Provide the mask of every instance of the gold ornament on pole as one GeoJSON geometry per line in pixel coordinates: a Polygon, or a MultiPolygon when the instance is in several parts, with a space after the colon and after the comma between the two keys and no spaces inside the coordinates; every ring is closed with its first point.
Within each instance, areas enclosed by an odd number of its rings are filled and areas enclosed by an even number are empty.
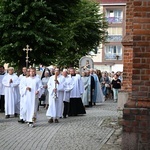
{"type": "Polygon", "coordinates": [[[28,63],[29,61],[28,52],[33,50],[31,49],[33,48],[29,48],[29,45],[26,45],[26,48],[23,48],[23,51],[26,51],[26,66],[28,69],[28,63]]]}

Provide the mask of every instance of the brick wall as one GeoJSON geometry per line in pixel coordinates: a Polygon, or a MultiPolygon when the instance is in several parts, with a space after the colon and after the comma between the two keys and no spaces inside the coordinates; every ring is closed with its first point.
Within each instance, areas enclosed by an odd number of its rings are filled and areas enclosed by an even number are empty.
{"type": "Polygon", "coordinates": [[[127,91],[129,94],[129,99],[131,99],[132,86],[132,82],[133,60],[132,62],[133,58],[133,0],[129,0],[127,1],[126,12],[126,36],[124,38],[122,44],[123,42],[124,49],[123,66],[124,66],[123,71],[123,85],[122,90],[127,91]]]}
{"type": "Polygon", "coordinates": [[[123,135],[122,144],[123,142],[122,149],[125,150],[150,150],[150,109],[144,108],[125,108],[123,111],[123,118],[124,120],[122,124],[123,126],[123,135]]]}
{"type": "Polygon", "coordinates": [[[124,75],[123,90],[128,91],[130,94],[130,99],[134,100],[138,101],[136,100],[142,101],[140,100],[146,101],[150,99],[150,74],[149,76],[150,70],[150,1],[148,0],[142,0],[144,1],[138,0],[129,0],[127,1],[126,22],[126,35],[123,40],[122,44],[124,45],[124,75]]]}
{"type": "Polygon", "coordinates": [[[149,42],[150,36],[150,27],[149,29],[150,23],[150,1],[146,0],[141,1],[137,0],[139,1],[134,1],[134,9],[133,13],[134,17],[133,22],[133,63],[133,71],[137,73],[134,73],[133,78],[132,97],[134,98],[138,97],[139,99],[144,98],[142,99],[148,98],[146,99],[150,98],[150,74],[149,76],[150,68],[150,40],[149,42]]]}
{"type": "Polygon", "coordinates": [[[123,112],[123,123],[122,121],[123,129],[123,150],[149,150],[150,148],[150,0],[127,0],[126,21],[126,35],[121,43],[124,45],[124,75],[123,90],[129,92],[129,97],[128,101],[125,105],[123,112]]]}

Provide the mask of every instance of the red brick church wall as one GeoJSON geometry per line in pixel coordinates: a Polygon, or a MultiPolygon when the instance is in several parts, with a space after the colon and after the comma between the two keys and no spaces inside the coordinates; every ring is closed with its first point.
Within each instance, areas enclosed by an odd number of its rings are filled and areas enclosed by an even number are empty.
{"type": "Polygon", "coordinates": [[[150,150],[150,0],[127,0],[126,15],[126,35],[123,40],[122,43],[124,47],[124,73],[123,90],[129,93],[129,97],[128,101],[125,105],[123,112],[123,131],[122,150],[150,150]]]}

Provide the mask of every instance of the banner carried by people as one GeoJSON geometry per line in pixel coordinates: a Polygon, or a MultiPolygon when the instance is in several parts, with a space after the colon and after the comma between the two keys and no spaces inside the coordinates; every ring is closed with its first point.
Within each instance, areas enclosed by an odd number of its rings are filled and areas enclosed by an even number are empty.
{"type": "Polygon", "coordinates": [[[80,73],[89,69],[94,68],[94,64],[93,60],[89,57],[83,56],[85,57],[82,57],[79,61],[79,67],[80,73]]]}

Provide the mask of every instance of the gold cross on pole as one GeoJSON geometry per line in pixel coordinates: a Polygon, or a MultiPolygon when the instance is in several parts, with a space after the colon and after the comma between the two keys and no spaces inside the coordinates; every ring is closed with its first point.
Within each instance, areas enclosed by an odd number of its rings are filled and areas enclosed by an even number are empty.
{"type": "Polygon", "coordinates": [[[29,45],[26,45],[26,48],[23,48],[23,51],[26,51],[26,66],[28,69],[28,61],[29,63],[28,58],[29,60],[28,53],[30,51],[32,51],[32,48],[29,48],[29,45]]]}

